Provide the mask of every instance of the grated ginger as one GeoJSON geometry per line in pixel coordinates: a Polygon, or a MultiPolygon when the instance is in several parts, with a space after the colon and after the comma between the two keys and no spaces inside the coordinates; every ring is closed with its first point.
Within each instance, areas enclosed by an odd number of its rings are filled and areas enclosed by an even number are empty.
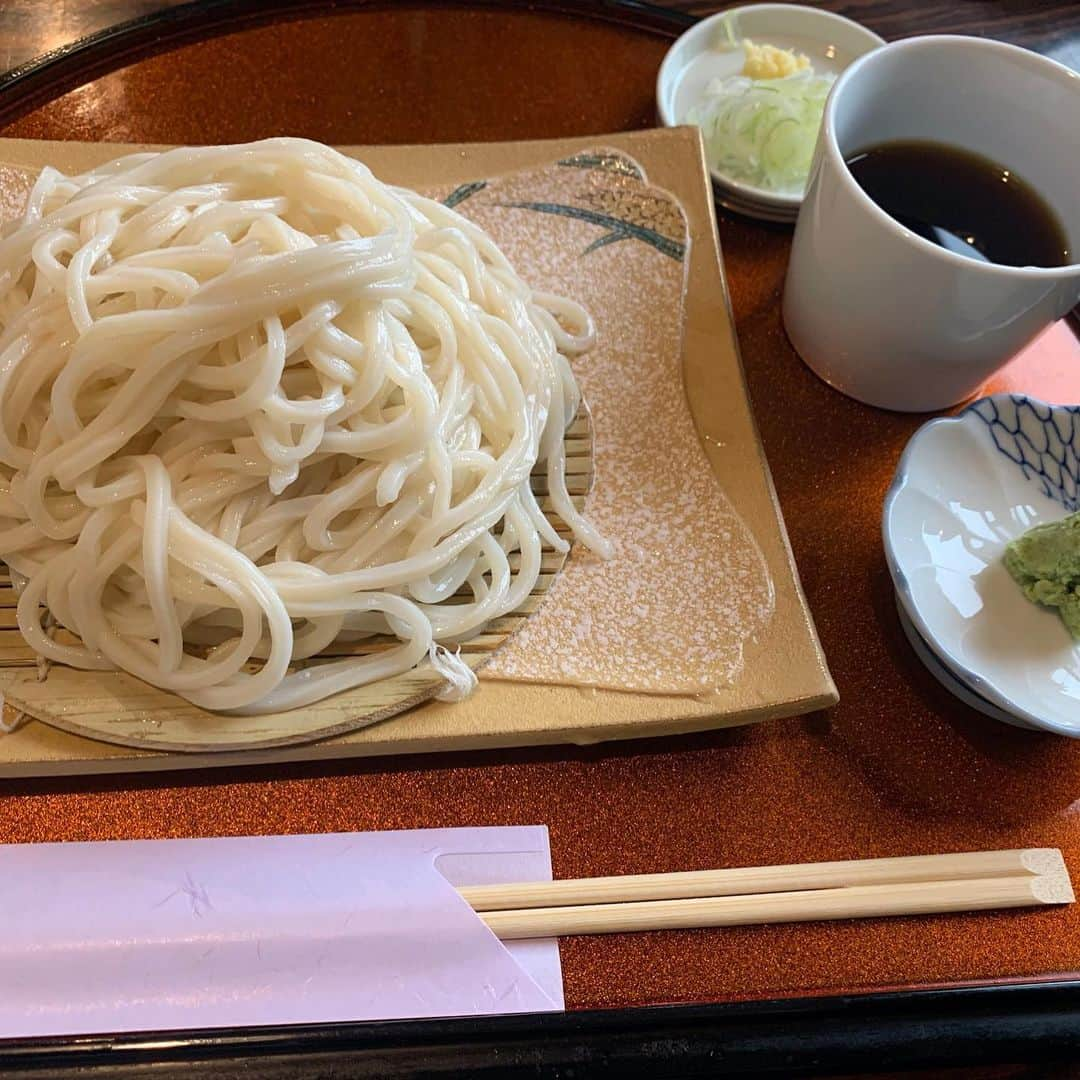
{"type": "Polygon", "coordinates": [[[765,43],[757,44],[747,37],[742,42],[745,58],[742,75],[754,79],[773,79],[784,78],[811,67],[810,61],[805,55],[765,43]]]}

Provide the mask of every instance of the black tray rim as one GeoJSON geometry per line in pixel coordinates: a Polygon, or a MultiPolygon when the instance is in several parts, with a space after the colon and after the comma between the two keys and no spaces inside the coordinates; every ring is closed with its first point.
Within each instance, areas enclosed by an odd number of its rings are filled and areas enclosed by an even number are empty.
{"type": "Polygon", "coordinates": [[[153,1076],[162,1080],[225,1080],[295,1078],[302,1080],[386,1080],[465,1076],[488,1080],[522,1076],[568,1080],[586,1077],[650,1078],[852,1075],[933,1067],[970,1068],[993,1064],[1056,1064],[1080,1060],[1080,978],[1057,981],[706,1005],[679,1005],[479,1018],[165,1032],[0,1042],[0,1073],[8,1080],[131,1080],[153,1076]]]}
{"type": "MultiPolygon", "coordinates": [[[[667,1005],[481,1018],[200,1030],[0,1041],[0,1073],[10,1080],[59,1080],[74,1076],[118,1080],[151,1076],[169,1080],[212,1076],[219,1080],[245,1077],[376,1078],[456,1076],[495,1077],[668,1077],[867,1073],[938,1066],[967,1067],[997,1063],[1055,1063],[1080,1061],[1080,977],[1065,975],[1042,980],[694,1005],[667,1005]]],[[[381,7],[426,6],[424,0],[190,0],[104,29],[48,52],[0,76],[0,125],[5,125],[74,88],[135,61],[205,39],[257,25],[381,7]]],[[[639,0],[447,0],[444,6],[532,10],[618,23],[673,40],[697,20],[696,16],[639,0]]]]}

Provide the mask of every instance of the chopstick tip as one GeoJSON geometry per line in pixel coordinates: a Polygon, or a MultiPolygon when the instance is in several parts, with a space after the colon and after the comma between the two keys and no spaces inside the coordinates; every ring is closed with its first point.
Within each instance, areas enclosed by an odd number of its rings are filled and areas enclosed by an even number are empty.
{"type": "Polygon", "coordinates": [[[1031,882],[1032,893],[1035,899],[1045,904],[1072,904],[1075,900],[1074,890],[1067,872],[1038,875],[1031,882]]]}
{"type": "Polygon", "coordinates": [[[1033,875],[1061,875],[1068,879],[1068,872],[1061,850],[1056,848],[1033,848],[1020,851],[1020,860],[1023,867],[1033,875]]]}

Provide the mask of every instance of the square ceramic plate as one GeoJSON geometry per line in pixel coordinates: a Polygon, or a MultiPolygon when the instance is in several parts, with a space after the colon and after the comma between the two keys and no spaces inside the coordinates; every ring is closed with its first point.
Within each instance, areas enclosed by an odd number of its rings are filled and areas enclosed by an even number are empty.
{"type": "MultiPolygon", "coordinates": [[[[33,721],[0,738],[0,773],[24,775],[138,770],[554,743],[582,743],[702,730],[797,714],[831,705],[837,699],[801,589],[746,394],[715,236],[715,222],[699,135],[686,128],[549,142],[455,146],[344,148],[362,158],[384,179],[416,187],[449,186],[541,166],[599,146],[615,148],[642,165],[651,183],[671,193],[684,210],[690,240],[684,301],[682,369],[687,395],[704,450],[721,487],[756,539],[776,593],[773,615],[745,645],[743,667],[736,678],[707,699],[489,680],[465,703],[454,705],[431,702],[378,725],[315,743],[253,751],[206,754],[148,753],[81,738],[33,721]]],[[[13,140],[0,146],[0,162],[33,169],[48,161],[75,172],[117,155],[123,147],[13,140]]]]}

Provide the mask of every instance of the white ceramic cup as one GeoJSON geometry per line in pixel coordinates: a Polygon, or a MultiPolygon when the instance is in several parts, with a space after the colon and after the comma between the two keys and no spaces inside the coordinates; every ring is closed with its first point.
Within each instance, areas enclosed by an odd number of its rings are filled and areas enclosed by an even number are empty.
{"type": "Polygon", "coordinates": [[[989,376],[1080,299],[1080,74],[1035,53],[999,42],[962,36],[929,36],[890,43],[858,59],[837,80],[827,102],[806,196],[798,218],[783,299],[783,319],[790,340],[808,366],[830,385],[863,402],[899,411],[924,411],[944,408],[969,398],[989,376]],[[870,146],[898,139],[927,139],[976,152],[1012,169],[1038,191],[1059,217],[1067,233],[1072,264],[1056,268],[1014,267],[986,263],[945,250],[902,226],[869,198],[849,172],[844,159],[870,146]]]}

